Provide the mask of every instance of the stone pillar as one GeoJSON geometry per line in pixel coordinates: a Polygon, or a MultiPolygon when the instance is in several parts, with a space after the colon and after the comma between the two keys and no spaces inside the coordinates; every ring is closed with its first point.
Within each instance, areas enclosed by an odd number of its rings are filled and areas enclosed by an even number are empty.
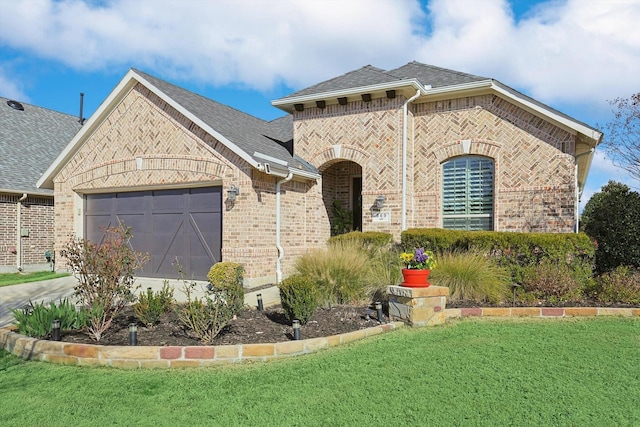
{"type": "Polygon", "coordinates": [[[425,288],[413,288],[398,286],[390,286],[386,289],[389,296],[389,316],[391,321],[400,320],[412,326],[431,326],[445,323],[446,317],[445,313],[446,303],[446,298],[449,294],[449,287],[433,286],[425,288]]]}

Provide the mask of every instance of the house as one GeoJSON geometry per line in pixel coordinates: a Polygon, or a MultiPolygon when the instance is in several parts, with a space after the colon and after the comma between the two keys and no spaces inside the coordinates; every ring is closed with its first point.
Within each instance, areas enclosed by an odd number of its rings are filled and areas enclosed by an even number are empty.
{"type": "Polygon", "coordinates": [[[142,275],[153,277],[175,277],[175,259],[193,278],[203,278],[212,264],[221,260],[243,263],[247,286],[277,282],[291,272],[296,257],[312,248],[324,246],[339,215],[353,229],[389,232],[398,240],[402,231],[413,226],[511,231],[572,232],[577,227],[578,203],[595,149],[603,136],[599,131],[538,102],[492,79],[413,62],[389,72],[369,65],[271,102],[287,114],[268,123],[132,68],[38,181],[39,188],[54,189],[56,213],[55,236],[57,250],[70,232],[98,240],[100,228],[122,222],[134,229],[133,246],[152,255],[142,275]],[[334,202],[339,201],[344,210],[336,210],[334,202]]]}
{"type": "Polygon", "coordinates": [[[37,188],[35,183],[82,126],[76,117],[6,98],[0,97],[0,199],[0,272],[32,271],[45,270],[51,267],[45,256],[46,251],[53,252],[54,209],[53,193],[51,189],[37,188]]]}

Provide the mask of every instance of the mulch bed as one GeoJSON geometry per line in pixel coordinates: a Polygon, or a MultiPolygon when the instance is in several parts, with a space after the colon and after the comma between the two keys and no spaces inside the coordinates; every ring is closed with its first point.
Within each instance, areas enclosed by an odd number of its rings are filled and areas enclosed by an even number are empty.
{"type": "MultiPolygon", "coordinates": [[[[191,334],[180,322],[175,312],[164,314],[157,325],[149,328],[137,321],[132,307],[127,307],[117,318],[98,343],[93,340],[85,333],[78,331],[63,332],[62,341],[66,342],[107,345],[129,345],[129,323],[137,323],[138,345],[149,346],[193,346],[204,345],[199,339],[191,334]]],[[[278,306],[261,311],[246,307],[217,336],[210,345],[223,345],[283,342],[293,340],[293,330],[282,309],[278,306]]],[[[301,339],[324,337],[372,327],[379,324],[376,317],[376,310],[366,306],[335,306],[329,309],[318,308],[307,324],[301,326],[300,331],[301,339]],[[366,319],[367,309],[371,310],[369,320],[366,319]]],[[[383,321],[387,322],[388,318],[383,314],[383,321]]]]}

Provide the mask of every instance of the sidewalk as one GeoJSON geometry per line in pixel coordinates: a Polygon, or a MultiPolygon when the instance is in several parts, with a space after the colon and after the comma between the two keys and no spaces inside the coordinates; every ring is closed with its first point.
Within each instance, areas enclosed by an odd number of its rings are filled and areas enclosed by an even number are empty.
{"type": "MultiPolygon", "coordinates": [[[[73,298],[74,287],[78,281],[73,276],[69,276],[50,280],[0,287],[0,327],[10,326],[13,322],[13,316],[10,310],[26,307],[31,300],[36,303],[55,301],[65,298],[75,302],[73,298]]],[[[279,291],[275,285],[258,291],[251,291],[245,290],[245,304],[257,308],[257,294],[262,294],[264,307],[280,304],[279,291]]],[[[145,291],[150,286],[154,292],[160,290],[164,284],[164,279],[142,278],[137,278],[134,286],[141,286],[134,292],[137,294],[145,291]]],[[[185,295],[182,291],[183,283],[177,280],[170,280],[169,285],[174,287],[174,297],[177,302],[186,302],[185,295]]],[[[196,287],[194,296],[203,297],[207,282],[201,280],[196,287]]]]}

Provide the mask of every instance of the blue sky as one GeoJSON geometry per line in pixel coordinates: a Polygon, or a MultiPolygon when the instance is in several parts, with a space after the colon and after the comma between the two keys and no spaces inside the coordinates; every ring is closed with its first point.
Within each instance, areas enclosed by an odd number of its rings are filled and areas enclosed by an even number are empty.
{"type": "MultiPolygon", "coordinates": [[[[297,90],[369,64],[384,69],[394,69],[412,60],[496,79],[591,126],[602,127],[612,116],[609,100],[640,92],[640,0],[568,0],[564,1],[490,0],[168,0],[0,0],[0,96],[75,115],[79,114],[79,93],[84,92],[84,116],[91,116],[131,66],[268,121],[284,114],[269,102],[297,90]]],[[[612,165],[602,150],[597,150],[581,204],[611,179],[639,187],[626,174],[612,165]]]]}

